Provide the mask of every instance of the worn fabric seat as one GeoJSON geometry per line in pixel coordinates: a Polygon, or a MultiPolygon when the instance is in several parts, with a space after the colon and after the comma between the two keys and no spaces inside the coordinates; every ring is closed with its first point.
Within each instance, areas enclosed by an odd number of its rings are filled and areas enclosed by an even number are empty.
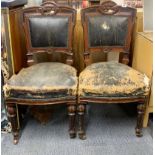
{"type": "Polygon", "coordinates": [[[147,76],[141,73],[126,65],[112,61],[108,62],[104,62],[96,63],[92,64],[84,69],[81,73],[79,77],[79,93],[77,93],[81,96],[87,97],[91,96],[102,97],[132,97],[145,96],[148,94],[149,90],[149,80],[147,76]]]}
{"type": "Polygon", "coordinates": [[[44,63],[40,63],[27,68],[22,69],[17,75],[13,75],[10,79],[5,86],[5,89],[6,97],[8,96],[9,98],[14,97],[24,98],[28,99],[37,98],[35,99],[50,98],[56,98],[63,97],[72,96],[76,95],[77,87],[77,82],[76,69],[68,65],[61,63],[51,62],[48,62],[44,63]]]}

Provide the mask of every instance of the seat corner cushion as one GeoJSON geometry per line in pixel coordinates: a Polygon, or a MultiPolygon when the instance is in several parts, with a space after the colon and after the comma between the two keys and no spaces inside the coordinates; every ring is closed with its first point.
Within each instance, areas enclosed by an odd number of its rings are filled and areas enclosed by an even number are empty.
{"type": "Polygon", "coordinates": [[[95,63],[89,66],[82,71],[79,77],[79,87],[78,94],[82,97],[92,96],[105,97],[133,97],[144,96],[148,95],[149,91],[149,79],[146,75],[141,73],[126,65],[119,63],[111,61],[112,62],[107,62],[95,63]]]}

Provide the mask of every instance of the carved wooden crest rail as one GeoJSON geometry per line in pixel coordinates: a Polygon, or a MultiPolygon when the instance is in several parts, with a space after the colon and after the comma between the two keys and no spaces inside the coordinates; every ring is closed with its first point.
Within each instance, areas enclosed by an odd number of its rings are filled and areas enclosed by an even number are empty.
{"type": "Polygon", "coordinates": [[[99,8],[98,9],[102,14],[106,14],[109,15],[107,14],[111,15],[117,13],[119,11],[119,7],[116,3],[111,1],[106,1],[108,2],[103,2],[99,8]]]}

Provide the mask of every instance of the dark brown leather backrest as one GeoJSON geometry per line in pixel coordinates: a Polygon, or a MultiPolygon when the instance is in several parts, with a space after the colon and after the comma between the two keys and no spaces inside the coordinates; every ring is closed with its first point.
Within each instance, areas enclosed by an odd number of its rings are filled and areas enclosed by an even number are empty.
{"type": "Polygon", "coordinates": [[[111,46],[124,46],[125,44],[126,37],[128,32],[128,19],[127,17],[111,16],[106,15],[105,14],[104,19],[102,15],[101,16],[93,17],[88,17],[88,43],[89,47],[94,47],[111,46]]]}
{"type": "Polygon", "coordinates": [[[122,58],[122,62],[126,64],[129,62],[129,58],[130,46],[133,28],[134,23],[136,14],[136,10],[132,8],[126,7],[126,8],[119,6],[114,2],[110,1],[106,1],[99,5],[87,8],[82,10],[81,13],[82,22],[84,30],[85,46],[85,53],[84,51],[85,58],[85,62],[89,64],[90,63],[89,58],[90,53],[93,52],[110,52],[114,51],[118,52],[122,52],[125,54],[122,58]]]}
{"type": "Polygon", "coordinates": [[[52,2],[48,2],[44,3],[40,6],[27,8],[23,10],[24,27],[26,36],[28,53],[27,52],[28,60],[28,64],[30,65],[34,63],[34,60],[32,59],[34,54],[39,53],[46,53],[44,52],[50,53],[57,52],[64,53],[68,56],[69,60],[67,60],[67,63],[72,63],[71,57],[73,53],[72,52],[73,29],[75,25],[76,14],[76,10],[73,9],[69,7],[59,6],[52,2]]]}
{"type": "Polygon", "coordinates": [[[68,29],[69,21],[68,17],[53,17],[53,18],[46,16],[48,17],[41,18],[43,17],[35,17],[29,18],[30,35],[31,43],[32,48],[46,48],[50,47],[55,48],[64,48],[68,47],[68,29]]]}

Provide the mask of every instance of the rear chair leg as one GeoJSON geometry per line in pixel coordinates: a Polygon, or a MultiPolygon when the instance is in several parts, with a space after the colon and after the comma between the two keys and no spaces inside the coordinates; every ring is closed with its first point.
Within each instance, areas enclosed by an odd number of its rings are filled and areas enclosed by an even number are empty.
{"type": "Polygon", "coordinates": [[[145,109],[145,105],[143,104],[139,104],[137,107],[138,116],[137,117],[137,123],[135,131],[136,131],[136,136],[138,137],[142,137],[143,136],[142,132],[143,124],[144,113],[145,109]]]}
{"type": "Polygon", "coordinates": [[[76,136],[76,132],[75,127],[76,129],[75,125],[76,115],[76,106],[74,105],[69,105],[68,108],[69,122],[69,132],[70,138],[75,138],[76,136]]]}
{"type": "Polygon", "coordinates": [[[86,135],[84,127],[84,121],[85,109],[85,105],[84,104],[80,104],[80,106],[79,104],[77,108],[78,114],[78,134],[80,139],[85,140],[86,139],[86,135]]]}
{"type": "Polygon", "coordinates": [[[16,144],[18,143],[19,139],[19,133],[18,124],[17,117],[16,104],[12,103],[8,103],[10,104],[7,104],[8,118],[11,123],[12,129],[13,139],[13,143],[16,144]]]}

